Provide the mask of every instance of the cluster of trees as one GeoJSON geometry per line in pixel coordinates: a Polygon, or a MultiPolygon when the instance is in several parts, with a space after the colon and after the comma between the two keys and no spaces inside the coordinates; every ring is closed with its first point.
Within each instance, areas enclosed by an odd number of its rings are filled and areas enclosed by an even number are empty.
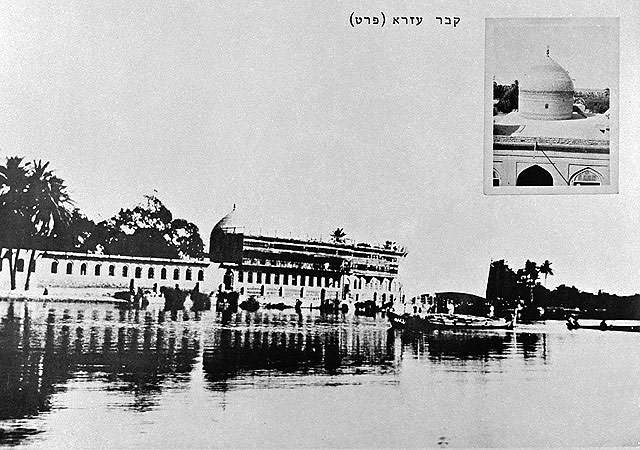
{"type": "MultiPolygon", "coordinates": [[[[64,182],[49,169],[49,164],[41,161],[27,162],[22,157],[8,157],[5,164],[0,166],[0,248],[6,249],[0,257],[8,260],[12,289],[16,289],[16,272],[22,251],[29,252],[29,269],[35,264],[36,250],[52,250],[76,252],[113,254],[133,256],[168,258],[202,258],[204,254],[204,245],[196,225],[183,219],[175,218],[166,206],[156,196],[145,196],[144,202],[131,209],[122,209],[112,218],[96,223],[88,218],[75,207],[64,182]]],[[[29,289],[31,270],[27,270],[25,290],[29,289]]]]}
{"type": "Polygon", "coordinates": [[[535,307],[535,288],[540,285],[538,281],[541,274],[545,276],[545,284],[548,276],[553,274],[552,263],[546,259],[543,264],[539,265],[532,261],[527,260],[524,267],[516,270],[511,269],[504,260],[491,262],[487,286],[486,299],[491,304],[497,305],[502,309],[511,309],[516,307],[521,304],[526,307],[535,307]]]}
{"type": "Polygon", "coordinates": [[[565,318],[566,310],[580,309],[582,317],[591,317],[601,319],[640,319],[640,295],[628,296],[619,296],[600,291],[596,294],[581,291],[574,286],[569,287],[563,284],[552,290],[545,288],[547,276],[553,275],[552,263],[547,260],[540,265],[528,260],[523,268],[514,271],[502,259],[491,264],[487,286],[486,297],[487,302],[496,306],[500,309],[512,309],[520,305],[529,310],[541,307],[545,309],[545,317],[565,318]],[[540,275],[544,275],[544,285],[539,282],[540,275]]]}
{"type": "Polygon", "coordinates": [[[518,80],[516,80],[510,85],[500,85],[493,81],[493,99],[498,101],[495,107],[498,112],[507,113],[518,109],[518,101],[519,89],[518,80]]]}

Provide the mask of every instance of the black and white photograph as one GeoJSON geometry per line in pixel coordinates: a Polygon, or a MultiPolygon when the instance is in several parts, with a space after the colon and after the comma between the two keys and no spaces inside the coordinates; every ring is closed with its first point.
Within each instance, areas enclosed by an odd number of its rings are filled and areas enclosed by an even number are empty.
{"type": "Polygon", "coordinates": [[[0,449],[109,449],[640,448],[640,207],[640,3],[623,0],[533,1],[275,2],[190,0],[140,1],[23,0],[0,3],[0,449]]]}
{"type": "Polygon", "coordinates": [[[569,193],[586,192],[617,193],[618,67],[618,20],[614,18],[568,18],[487,18],[487,79],[491,81],[491,100],[492,144],[485,149],[492,159],[485,172],[486,193],[569,193]]]}

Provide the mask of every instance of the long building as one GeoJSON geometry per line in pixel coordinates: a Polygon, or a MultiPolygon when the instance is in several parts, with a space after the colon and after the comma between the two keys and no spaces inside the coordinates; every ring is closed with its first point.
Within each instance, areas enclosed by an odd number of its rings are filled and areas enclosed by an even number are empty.
{"type": "Polygon", "coordinates": [[[218,222],[211,232],[210,245],[210,260],[218,264],[224,280],[220,288],[238,292],[242,298],[255,297],[265,302],[291,304],[299,300],[306,306],[318,305],[329,300],[347,303],[373,301],[378,305],[401,300],[403,295],[402,285],[398,280],[399,263],[407,253],[404,248],[390,242],[381,246],[364,243],[352,243],[280,237],[248,232],[243,224],[239,223],[235,209],[218,222]]]}

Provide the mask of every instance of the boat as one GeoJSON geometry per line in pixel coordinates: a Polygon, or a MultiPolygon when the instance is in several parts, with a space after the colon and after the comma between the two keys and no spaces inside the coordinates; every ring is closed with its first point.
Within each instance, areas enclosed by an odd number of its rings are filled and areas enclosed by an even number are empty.
{"type": "Polygon", "coordinates": [[[475,330],[499,330],[504,329],[506,330],[513,329],[514,323],[513,319],[509,320],[477,316],[472,316],[453,314],[433,314],[425,317],[425,321],[429,329],[452,329],[475,330]]]}
{"type": "Polygon", "coordinates": [[[490,330],[513,329],[514,323],[513,319],[509,320],[484,317],[455,314],[429,314],[424,317],[406,314],[400,315],[388,310],[387,315],[391,324],[392,328],[402,330],[419,331],[442,330],[490,330]]]}
{"type": "Polygon", "coordinates": [[[573,321],[567,321],[566,325],[569,330],[584,329],[588,329],[604,331],[615,331],[636,332],[640,332],[640,325],[612,325],[608,324],[604,321],[597,325],[581,325],[575,320],[573,321]]]}

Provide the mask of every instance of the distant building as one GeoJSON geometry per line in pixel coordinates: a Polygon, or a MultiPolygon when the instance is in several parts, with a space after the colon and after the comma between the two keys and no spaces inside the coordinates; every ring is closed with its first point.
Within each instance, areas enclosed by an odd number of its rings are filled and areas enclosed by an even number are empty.
{"type": "Polygon", "coordinates": [[[377,246],[364,243],[345,243],[319,240],[281,237],[249,232],[239,221],[235,209],[220,220],[212,230],[210,241],[210,260],[219,265],[220,289],[235,290],[245,297],[253,296],[265,302],[291,304],[300,299],[305,305],[313,304],[317,305],[326,300],[335,300],[339,302],[362,302],[371,300],[380,305],[402,299],[402,286],[397,279],[399,262],[407,255],[403,248],[393,243],[382,246],[377,246]]]}
{"type": "Polygon", "coordinates": [[[493,186],[548,186],[607,185],[611,184],[610,161],[610,129],[609,116],[604,114],[593,114],[574,106],[574,87],[572,79],[566,70],[550,57],[548,50],[546,56],[532,64],[525,74],[519,86],[519,110],[508,114],[494,116],[493,159],[493,186]]]}

